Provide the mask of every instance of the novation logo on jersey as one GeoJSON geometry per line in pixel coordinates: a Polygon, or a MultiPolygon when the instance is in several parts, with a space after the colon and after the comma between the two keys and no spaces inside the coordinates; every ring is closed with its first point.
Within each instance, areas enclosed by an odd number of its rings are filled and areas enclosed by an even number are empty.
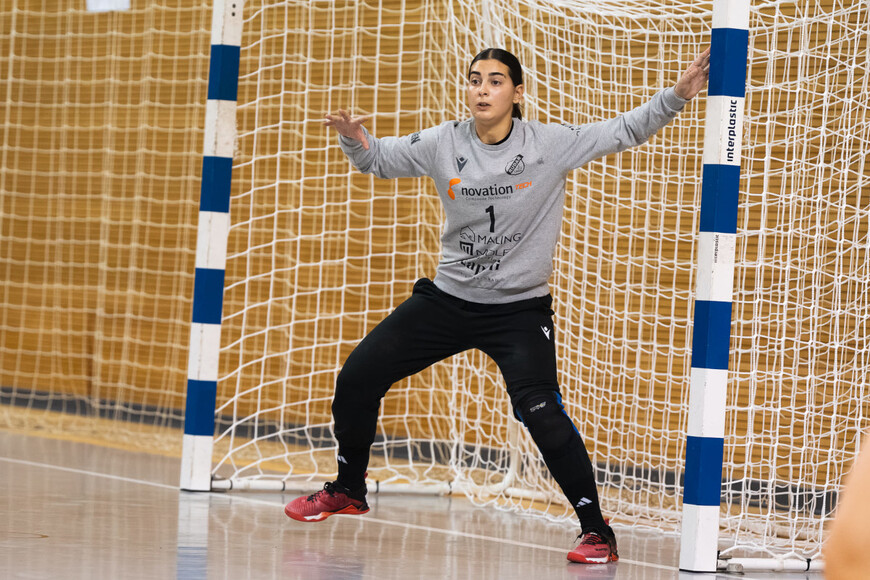
{"type": "Polygon", "coordinates": [[[456,195],[453,189],[453,187],[461,183],[461,179],[455,178],[450,180],[448,190],[447,192],[451,200],[456,200],[456,195]]]}
{"type": "Polygon", "coordinates": [[[532,186],[532,181],[505,186],[494,184],[484,187],[455,187],[461,184],[461,179],[455,178],[450,180],[447,193],[450,198],[455,201],[457,194],[467,198],[489,199],[492,198],[507,198],[517,191],[526,189],[532,186]]]}

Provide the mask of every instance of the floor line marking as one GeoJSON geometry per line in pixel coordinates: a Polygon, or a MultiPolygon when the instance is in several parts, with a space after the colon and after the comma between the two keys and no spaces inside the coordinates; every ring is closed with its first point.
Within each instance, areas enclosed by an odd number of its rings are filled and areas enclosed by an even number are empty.
{"type": "MultiPolygon", "coordinates": [[[[471,539],[483,540],[508,545],[560,553],[565,553],[565,548],[558,548],[482,535],[388,520],[368,516],[359,518],[360,522],[374,523],[471,539]]],[[[0,457],[0,461],[16,464],[49,469],[142,485],[182,492],[179,487],[145,480],[123,477],[104,473],[24,460],[0,457]]],[[[637,566],[672,571],[678,571],[676,567],[633,560],[620,557],[619,562],[637,566]]],[[[240,495],[233,495],[232,499],[252,504],[276,508],[281,506],[272,501],[262,500],[240,495]]],[[[212,495],[227,497],[226,492],[217,492],[212,495]]],[[[753,580],[744,576],[744,580],[753,580]]],[[[352,517],[350,516],[336,516],[340,517],[352,517]]],[[[194,492],[198,494],[203,492],[194,492]]]]}
{"type": "Polygon", "coordinates": [[[98,472],[65,467],[49,464],[10,458],[0,457],[0,461],[17,464],[50,469],[115,480],[124,482],[150,486],[164,489],[179,490],[179,487],[144,480],[129,478],[98,472]]]}
{"type": "MultiPolygon", "coordinates": [[[[494,542],[502,544],[567,554],[568,550],[564,548],[558,548],[482,535],[459,531],[436,528],[403,522],[399,522],[368,516],[349,516],[339,515],[334,517],[351,518],[356,518],[361,522],[366,522],[399,527],[416,530],[437,533],[471,539],[475,539],[494,542]]],[[[628,564],[671,571],[678,571],[677,567],[632,560],[620,557],[618,562],[624,562],[628,564]]],[[[241,496],[234,496],[235,499],[250,503],[272,507],[277,507],[274,502],[241,496]]]]}

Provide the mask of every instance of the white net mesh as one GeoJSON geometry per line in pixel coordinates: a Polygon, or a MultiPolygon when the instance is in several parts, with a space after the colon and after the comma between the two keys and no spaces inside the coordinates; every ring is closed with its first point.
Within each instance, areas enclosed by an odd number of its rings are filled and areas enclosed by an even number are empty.
{"type": "Polygon", "coordinates": [[[130,11],[87,12],[86,3],[15,0],[0,3],[0,265],[0,402],[0,426],[103,440],[161,451],[178,447],[178,430],[183,416],[197,212],[209,54],[210,1],[136,1],[130,11]]]}
{"type": "MultiPolygon", "coordinates": [[[[377,135],[397,135],[465,116],[463,74],[474,53],[487,46],[502,46],[518,55],[526,70],[526,117],[543,121],[579,123],[610,118],[643,102],[675,79],[709,40],[710,2],[490,2],[266,3],[251,5],[245,27],[237,170],[226,317],[231,336],[225,352],[219,416],[232,416],[219,440],[230,448],[215,471],[227,476],[260,478],[334,474],[329,404],[339,365],[362,336],[407,295],[415,278],[434,274],[442,212],[427,180],[383,181],[354,173],[319,119],[339,107],[374,116],[368,127],[377,135]],[[245,443],[237,449],[228,441],[243,431],[245,443]]],[[[723,548],[747,546],[780,554],[814,555],[866,415],[863,393],[867,360],[867,202],[861,198],[867,143],[867,6],[808,1],[789,5],[756,3],[752,10],[746,123],[726,448],[723,548]]],[[[584,437],[599,471],[604,509],[618,520],[678,530],[690,353],[694,252],[700,192],[703,99],[699,99],[645,147],[596,161],[572,175],[552,285],[559,329],[560,378],[568,410],[584,437]]],[[[523,462],[507,494],[480,487],[469,495],[519,510],[542,510],[557,520],[572,516],[525,433],[512,432],[509,406],[496,367],[481,354],[469,351],[395,386],[384,401],[371,477],[383,481],[454,481],[496,486],[505,477],[511,450],[518,450],[523,462]],[[530,491],[543,502],[529,507],[530,491]]]]}
{"type": "Polygon", "coordinates": [[[870,215],[867,192],[868,117],[868,43],[870,12],[866,3],[762,3],[752,11],[742,194],[738,222],[739,240],[732,331],[732,379],[726,428],[725,525],[739,545],[760,542],[762,547],[783,546],[798,552],[819,550],[826,515],[831,512],[843,477],[853,458],[868,417],[867,379],[870,336],[867,284],[870,280],[868,234],[870,215]]]}

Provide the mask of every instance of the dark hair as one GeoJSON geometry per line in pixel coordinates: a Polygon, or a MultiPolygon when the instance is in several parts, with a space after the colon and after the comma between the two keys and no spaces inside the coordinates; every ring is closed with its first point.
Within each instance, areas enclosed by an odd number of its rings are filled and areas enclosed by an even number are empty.
{"type": "MultiPolygon", "coordinates": [[[[497,48],[487,48],[476,55],[469,65],[468,76],[470,77],[472,67],[477,62],[483,60],[496,60],[507,66],[510,78],[515,87],[523,84],[523,76],[522,67],[516,56],[506,50],[497,48]]],[[[512,116],[517,118],[522,119],[522,113],[518,103],[513,103],[513,109],[512,116]]]]}

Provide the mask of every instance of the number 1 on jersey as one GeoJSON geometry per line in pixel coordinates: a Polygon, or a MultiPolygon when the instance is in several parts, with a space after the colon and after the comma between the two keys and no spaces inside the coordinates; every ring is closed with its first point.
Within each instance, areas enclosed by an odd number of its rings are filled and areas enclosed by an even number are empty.
{"type": "Polygon", "coordinates": [[[485,210],[490,216],[490,232],[493,233],[495,232],[495,223],[494,206],[490,206],[485,210]]]}

